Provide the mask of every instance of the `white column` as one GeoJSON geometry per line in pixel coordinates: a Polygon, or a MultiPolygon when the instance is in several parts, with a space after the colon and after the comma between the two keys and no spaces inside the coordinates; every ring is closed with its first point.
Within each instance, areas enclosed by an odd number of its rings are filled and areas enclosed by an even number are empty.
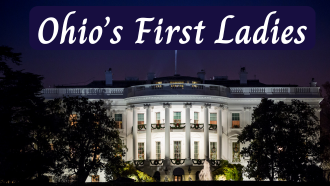
{"type": "Polygon", "coordinates": [[[218,107],[216,108],[217,110],[217,159],[221,159],[222,155],[222,120],[221,113],[222,115],[221,108],[222,107],[218,107]]]}
{"type": "Polygon", "coordinates": [[[135,106],[133,105],[131,105],[132,114],[133,122],[133,160],[137,160],[138,159],[137,156],[138,152],[137,145],[137,122],[136,115],[135,106]]]}
{"type": "Polygon", "coordinates": [[[170,163],[170,109],[169,111],[170,107],[170,103],[164,103],[163,106],[165,109],[165,162],[168,162],[165,164],[169,165],[170,163]]]}
{"type": "MultiPolygon", "coordinates": [[[[149,160],[151,157],[151,111],[150,104],[144,104],[144,109],[146,109],[146,125],[147,123],[146,128],[146,160],[149,160]]],[[[146,161],[147,163],[150,161],[146,161]]]]}
{"type": "Polygon", "coordinates": [[[209,160],[209,109],[211,106],[211,104],[207,103],[205,103],[204,108],[204,159],[209,160]]]}
{"type": "Polygon", "coordinates": [[[243,128],[247,126],[247,125],[251,123],[250,118],[251,112],[250,114],[251,107],[244,107],[244,124],[239,126],[242,128],[243,128]]]}
{"type": "Polygon", "coordinates": [[[185,150],[186,158],[185,163],[186,165],[190,165],[192,164],[191,160],[191,156],[190,152],[191,154],[190,147],[191,144],[190,139],[191,139],[190,132],[190,109],[192,106],[192,104],[190,103],[185,103],[184,106],[185,109],[186,107],[186,114],[185,112],[186,117],[185,134],[185,150]]]}

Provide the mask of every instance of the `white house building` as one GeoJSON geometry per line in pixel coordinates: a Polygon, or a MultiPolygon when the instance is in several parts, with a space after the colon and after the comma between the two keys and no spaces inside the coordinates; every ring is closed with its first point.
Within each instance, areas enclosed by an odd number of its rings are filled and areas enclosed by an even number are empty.
{"type": "MultiPolygon", "coordinates": [[[[319,88],[313,80],[308,87],[299,87],[295,85],[267,85],[255,80],[248,80],[246,71],[243,67],[239,73],[239,80],[230,80],[225,76],[214,76],[212,80],[206,80],[204,71],[198,72],[196,77],[190,77],[177,75],[166,77],[155,77],[155,73],[149,73],[146,80],[140,80],[134,77],[128,77],[124,80],[113,80],[111,68],[105,72],[105,80],[96,81],[84,86],[59,86],[55,88],[47,88],[42,91],[44,98],[49,99],[65,96],[84,96],[92,100],[104,99],[109,108],[109,116],[115,117],[121,137],[128,148],[127,155],[123,158],[127,161],[133,161],[138,168],[163,182],[166,176],[169,181],[185,181],[198,179],[198,174],[205,159],[209,159],[214,168],[221,159],[227,160],[231,163],[238,163],[247,166],[247,157],[242,157],[237,153],[243,148],[242,144],[237,143],[237,137],[245,126],[250,124],[253,107],[257,106],[263,97],[289,103],[293,99],[299,99],[315,107],[319,114],[319,103],[322,99],[319,93],[319,88]]],[[[86,181],[105,181],[104,173],[100,172],[97,177],[91,177],[86,181]]]]}

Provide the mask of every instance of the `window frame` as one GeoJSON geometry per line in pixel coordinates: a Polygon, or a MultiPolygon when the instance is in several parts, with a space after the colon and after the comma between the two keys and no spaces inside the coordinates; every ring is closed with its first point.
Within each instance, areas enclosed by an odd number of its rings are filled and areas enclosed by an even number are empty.
{"type": "Polygon", "coordinates": [[[180,111],[173,111],[173,123],[181,123],[182,121],[182,112],[180,111]],[[175,116],[176,118],[175,113],[180,113],[180,119],[176,119],[175,120],[175,116]],[[177,121],[179,120],[180,122],[177,121]]]}
{"type": "Polygon", "coordinates": [[[157,160],[162,159],[161,152],[161,141],[156,141],[156,149],[155,147],[156,151],[156,158],[154,159],[159,159],[157,160]],[[158,142],[159,144],[159,153],[157,148],[158,146],[158,142]]]}
{"type": "Polygon", "coordinates": [[[211,144],[209,144],[210,146],[209,150],[210,150],[209,154],[210,158],[209,156],[210,160],[214,160],[212,159],[212,154],[216,155],[215,156],[215,160],[214,158],[215,161],[217,158],[217,149],[218,151],[217,146],[217,142],[212,141],[208,142],[211,144]],[[215,153],[212,153],[212,144],[214,144],[215,149],[216,149],[215,153]]]}
{"type": "Polygon", "coordinates": [[[199,141],[194,141],[194,146],[193,150],[194,148],[194,159],[200,159],[199,158],[199,141]],[[195,146],[196,147],[195,144],[196,143],[197,143],[197,147],[196,149],[195,146]],[[197,158],[196,158],[195,154],[196,155],[197,153],[197,158]],[[197,150],[197,152],[196,154],[195,150],[197,150]]]}
{"type": "Polygon", "coordinates": [[[145,160],[145,142],[138,142],[138,160],[145,160]],[[140,144],[143,144],[143,151],[140,151],[140,144]],[[141,153],[139,152],[143,152],[143,153],[142,156],[143,154],[143,159],[140,159],[140,157],[141,153]]]}
{"type": "Polygon", "coordinates": [[[218,117],[216,112],[210,112],[209,118],[210,117],[209,123],[212,124],[216,124],[215,125],[217,124],[217,117],[218,117]],[[215,123],[214,122],[214,121],[211,121],[211,114],[215,114],[215,119],[215,123]]]}
{"type": "Polygon", "coordinates": [[[173,141],[173,151],[174,159],[181,159],[182,157],[182,145],[181,141],[173,141]],[[176,157],[175,146],[175,142],[179,142],[180,147],[179,148],[179,154],[178,152],[179,158],[176,157]]]}
{"type": "Polygon", "coordinates": [[[138,125],[144,125],[145,123],[145,114],[143,113],[138,113],[137,115],[137,119],[138,125]],[[143,115],[143,121],[138,120],[140,119],[139,116],[139,115],[143,115]],[[141,123],[142,122],[144,123],[141,123]]]}
{"type": "Polygon", "coordinates": [[[241,112],[231,112],[231,128],[240,128],[241,126],[241,112]],[[234,115],[233,117],[234,114],[238,114],[238,120],[234,120],[234,115]],[[236,124],[234,124],[234,121],[235,121],[236,124]],[[238,126],[239,127],[234,127],[234,126],[238,126]]]}
{"type": "Polygon", "coordinates": [[[198,124],[199,120],[199,112],[194,112],[194,124],[198,124]],[[195,115],[195,114],[197,114],[197,121],[195,115]]]}

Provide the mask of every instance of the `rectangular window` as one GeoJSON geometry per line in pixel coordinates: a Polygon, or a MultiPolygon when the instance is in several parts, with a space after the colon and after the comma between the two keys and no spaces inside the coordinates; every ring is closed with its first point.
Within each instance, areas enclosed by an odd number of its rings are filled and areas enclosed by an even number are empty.
{"type": "Polygon", "coordinates": [[[217,113],[210,113],[210,124],[217,124],[217,113]]]}
{"type": "Polygon", "coordinates": [[[91,176],[92,178],[92,182],[99,182],[99,175],[93,175],[91,176]]]}
{"type": "Polygon", "coordinates": [[[194,143],[194,159],[199,159],[199,143],[200,142],[196,141],[194,143]]]}
{"type": "Polygon", "coordinates": [[[160,124],[160,112],[157,112],[156,115],[156,124],[160,124]]]}
{"type": "Polygon", "coordinates": [[[240,117],[239,113],[232,113],[232,128],[239,128],[240,126],[240,117]]]}
{"type": "Polygon", "coordinates": [[[197,124],[199,119],[198,120],[199,116],[198,118],[198,112],[194,112],[194,124],[197,124]]]}
{"type": "Polygon", "coordinates": [[[174,158],[177,159],[181,159],[181,141],[174,141],[174,158]]]}
{"type": "Polygon", "coordinates": [[[233,157],[232,162],[240,162],[240,144],[236,142],[233,142],[232,145],[232,149],[233,157]]]}
{"type": "Polygon", "coordinates": [[[174,112],[174,118],[173,119],[174,123],[181,123],[181,112],[174,112]]]}
{"type": "Polygon", "coordinates": [[[217,158],[217,142],[210,142],[210,159],[212,160],[216,160],[217,158]]]}
{"type": "Polygon", "coordinates": [[[116,126],[117,128],[122,129],[122,114],[115,114],[115,118],[116,126]]]}
{"type": "Polygon", "coordinates": [[[138,143],[138,159],[140,160],[144,160],[144,143],[138,143]]]}
{"type": "Polygon", "coordinates": [[[161,142],[156,142],[156,159],[161,159],[161,142]]]}
{"type": "Polygon", "coordinates": [[[144,114],[143,113],[139,113],[138,116],[138,124],[140,125],[144,124],[144,114]]]}

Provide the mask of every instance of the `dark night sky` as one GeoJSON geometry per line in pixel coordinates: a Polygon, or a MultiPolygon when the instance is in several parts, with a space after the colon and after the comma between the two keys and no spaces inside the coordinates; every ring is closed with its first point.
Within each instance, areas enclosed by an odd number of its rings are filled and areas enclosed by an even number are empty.
{"type": "Polygon", "coordinates": [[[316,44],[313,49],[302,51],[267,51],[257,50],[253,51],[213,50],[195,51],[187,50],[178,52],[178,73],[182,75],[195,76],[198,70],[205,69],[208,79],[216,75],[226,75],[231,79],[238,79],[238,72],[241,66],[245,66],[249,74],[248,79],[254,79],[254,74],[262,83],[273,84],[297,84],[301,86],[307,86],[313,76],[320,85],[330,80],[329,72],[330,68],[330,1],[312,0],[283,0],[279,1],[259,0],[224,1],[196,0],[179,1],[167,0],[161,1],[151,0],[111,1],[89,0],[45,0],[41,1],[31,0],[13,0],[9,1],[4,0],[0,2],[0,45],[6,45],[14,48],[14,52],[21,52],[23,65],[17,68],[45,76],[44,87],[56,85],[86,82],[93,79],[98,80],[103,80],[105,70],[112,66],[115,79],[119,80],[129,76],[137,76],[141,79],[145,79],[148,72],[155,72],[157,77],[174,75],[174,51],[166,50],[162,51],[158,50],[139,51],[123,50],[118,51],[102,50],[84,50],[66,51],[62,50],[46,51],[39,51],[32,48],[29,43],[29,12],[35,6],[309,6],[315,9],[316,15],[316,44]]]}

